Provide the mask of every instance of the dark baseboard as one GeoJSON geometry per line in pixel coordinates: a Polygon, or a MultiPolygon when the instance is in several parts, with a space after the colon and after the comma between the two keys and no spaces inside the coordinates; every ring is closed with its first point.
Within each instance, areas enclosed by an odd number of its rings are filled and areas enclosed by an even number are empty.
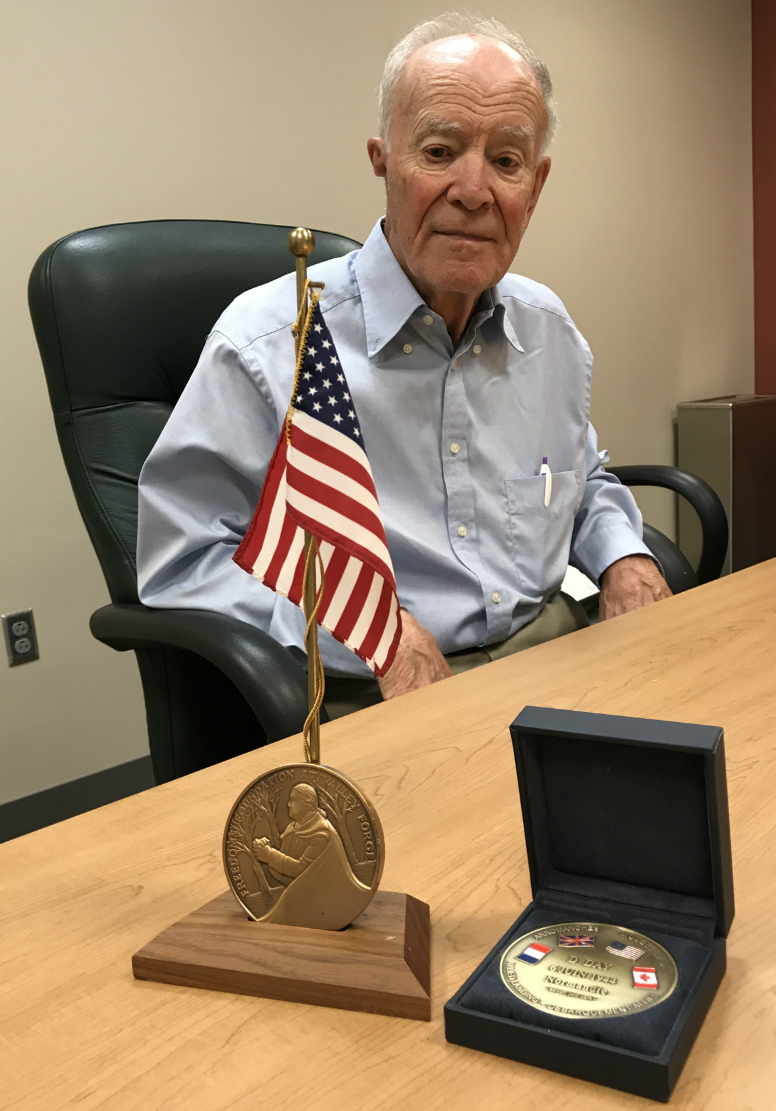
{"type": "Polygon", "coordinates": [[[129,796],[155,786],[150,755],[0,805],[0,843],[129,796]]]}

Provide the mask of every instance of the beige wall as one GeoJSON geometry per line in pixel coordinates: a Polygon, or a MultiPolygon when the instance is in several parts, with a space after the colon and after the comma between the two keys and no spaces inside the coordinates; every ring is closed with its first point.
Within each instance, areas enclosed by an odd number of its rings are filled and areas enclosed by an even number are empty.
{"type": "MultiPolygon", "coordinates": [[[[287,0],[29,0],[2,4],[1,114],[3,232],[0,260],[2,526],[0,530],[0,610],[34,606],[42,652],[41,662],[11,670],[0,666],[0,802],[140,756],[146,751],[142,698],[133,657],[117,655],[90,638],[87,617],[108,597],[64,475],[26,306],[25,283],[34,258],[48,243],[73,230],[102,223],[164,217],[200,217],[310,224],[363,239],[381,210],[381,188],[369,173],[363,145],[374,124],[374,92],[384,54],[414,21],[444,8],[442,3],[287,0]]],[[[556,289],[587,336],[598,359],[593,418],[615,461],[672,462],[672,413],[678,400],[752,387],[749,0],[524,0],[519,4],[494,1],[480,6],[517,26],[551,66],[563,120],[552,175],[516,268],[556,289]]],[[[669,507],[656,501],[653,522],[671,529],[669,507]]]]}

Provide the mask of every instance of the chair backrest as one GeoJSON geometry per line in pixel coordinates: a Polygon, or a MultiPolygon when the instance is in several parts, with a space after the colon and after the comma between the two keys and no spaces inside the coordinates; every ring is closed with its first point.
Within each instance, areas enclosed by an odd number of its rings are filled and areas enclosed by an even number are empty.
{"type": "MultiPolygon", "coordinates": [[[[286,246],[289,227],[223,221],[167,220],[113,225],[72,233],[47,248],[36,262],[29,281],[30,310],[43,363],[63,457],[82,517],[99,558],[113,602],[136,602],[137,484],[140,470],[193,371],[207,335],[223,310],[240,293],[292,271],[295,263],[286,246]]],[[[331,233],[315,231],[316,247],[310,263],[341,256],[359,247],[357,242],[331,233]]]]}

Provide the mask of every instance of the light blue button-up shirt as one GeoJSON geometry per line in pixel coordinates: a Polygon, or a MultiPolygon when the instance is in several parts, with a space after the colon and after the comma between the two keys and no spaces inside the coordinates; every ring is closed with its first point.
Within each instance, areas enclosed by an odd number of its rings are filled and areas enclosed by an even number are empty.
{"type": "MultiPolygon", "coordinates": [[[[631,493],[602,468],[609,455],[599,451],[589,419],[592,355],[558,298],[541,284],[510,274],[482,297],[456,349],[441,318],[427,307],[397,262],[378,223],[359,252],[310,268],[310,278],[325,283],[321,304],[354,400],[381,507],[401,601],[434,635],[445,653],[501,642],[537,615],[561,584],[569,561],[596,581],[613,561],[630,554],[650,554],[641,539],[641,518],[631,493]],[[552,471],[552,496],[545,508],[545,478],[538,473],[545,456],[552,471]]],[[[304,621],[299,609],[241,570],[231,559],[250,522],[288,406],[294,375],[295,278],[291,275],[239,296],[216,323],[198,365],[141,473],[139,495],[138,577],[141,601],[150,606],[214,610],[253,623],[301,656],[304,621]]],[[[319,643],[325,668],[333,674],[370,675],[366,665],[322,630],[319,643]]]]}

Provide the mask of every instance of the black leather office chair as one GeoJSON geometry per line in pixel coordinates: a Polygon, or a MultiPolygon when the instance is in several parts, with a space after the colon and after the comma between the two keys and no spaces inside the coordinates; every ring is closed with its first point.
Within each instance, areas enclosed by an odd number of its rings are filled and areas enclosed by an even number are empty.
{"type": "Polygon", "coordinates": [[[698,567],[694,569],[679,548],[659,530],[644,522],[643,540],[660,562],[670,589],[675,594],[718,578],[723,567],[728,545],[728,523],[724,507],[717,493],[699,476],[669,466],[657,465],[629,465],[606,468],[628,487],[650,486],[668,489],[685,498],[695,510],[701,526],[702,544],[698,567]]]}
{"type": "MultiPolygon", "coordinates": [[[[170,220],[108,226],[70,234],[46,249],[34,265],[29,284],[30,309],[44,367],[61,449],[78,506],[102,567],[113,603],[91,616],[94,637],[118,650],[135,649],[143,686],[151,754],[157,782],[165,781],[300,731],[307,712],[307,674],[286,649],[251,625],[208,611],[153,610],[138,604],[136,576],[137,484],[140,470],[194,369],[206,337],[219,315],[238,294],[293,270],[295,262],[285,246],[289,228],[236,222],[170,220]]],[[[312,263],[343,255],[360,244],[335,234],[317,231],[312,263]]]]}
{"type": "MultiPolygon", "coordinates": [[[[29,300],[63,456],[81,514],[101,564],[113,603],[91,616],[93,636],[115,649],[136,651],[145,699],[150,748],[157,782],[165,781],[300,731],[307,712],[307,674],[286,649],[251,625],[208,611],[151,609],[138,604],[136,573],[137,484],[140,471],[195,366],[206,337],[221,312],[239,293],[291,271],[294,262],[286,247],[288,228],[235,222],[173,220],[108,226],[67,235],[42,253],[30,276],[29,300]]],[[[693,570],[669,539],[646,527],[645,538],[666,569],[673,590],[693,585],[693,570]]],[[[317,231],[312,263],[339,256],[359,247],[355,241],[317,231]]],[[[637,484],[646,475],[654,484],[673,468],[612,468],[626,483],[637,484]]],[[[704,525],[704,552],[697,576],[716,577],[725,555],[724,545],[716,567],[708,552],[704,525]]],[[[707,501],[717,498],[699,479],[707,501]]],[[[693,476],[684,476],[684,493],[693,486],[693,476]]],[[[728,526],[720,503],[726,541],[728,526]]]]}
{"type": "MultiPolygon", "coordinates": [[[[695,570],[679,547],[660,531],[645,521],[643,525],[643,540],[661,564],[665,578],[672,592],[676,594],[718,578],[724,563],[728,544],[728,523],[723,504],[714,490],[699,476],[666,465],[627,465],[607,468],[608,472],[617,476],[625,486],[650,486],[668,489],[686,498],[698,515],[702,536],[702,546],[698,565],[695,570]]],[[[591,623],[597,623],[600,595],[596,592],[584,599],[582,604],[591,623]]]]}

